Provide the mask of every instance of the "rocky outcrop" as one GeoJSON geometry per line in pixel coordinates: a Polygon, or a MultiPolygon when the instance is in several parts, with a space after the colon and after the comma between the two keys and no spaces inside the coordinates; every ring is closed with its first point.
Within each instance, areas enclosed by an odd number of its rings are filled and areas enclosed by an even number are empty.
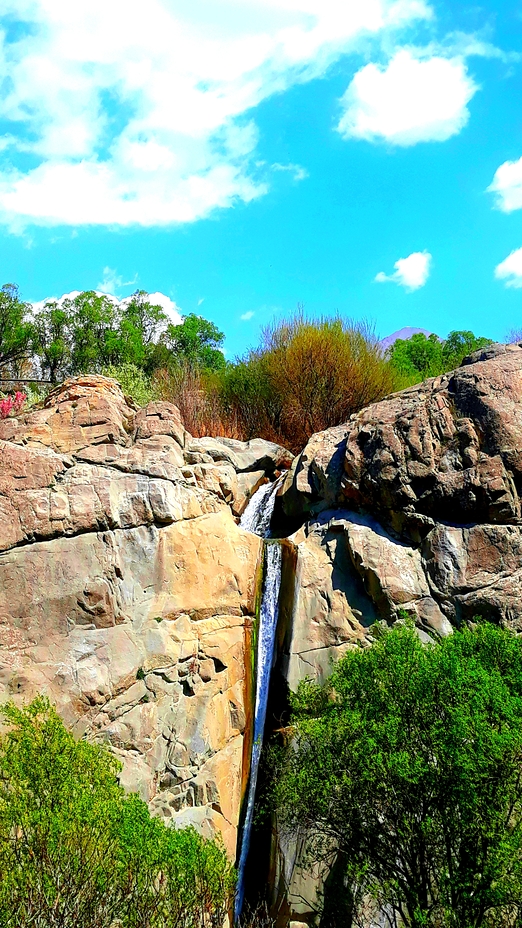
{"type": "MultiPolygon", "coordinates": [[[[373,623],[377,620],[390,624],[406,615],[412,616],[423,640],[451,633],[454,626],[481,617],[522,631],[522,515],[522,346],[493,346],[471,355],[458,370],[386,398],[354,415],[345,425],[314,435],[287,474],[275,509],[280,528],[292,527],[296,566],[292,608],[279,666],[291,690],[306,676],[322,680],[337,658],[350,647],[371,645],[373,623]]],[[[322,877],[303,866],[303,848],[281,837],[274,847],[274,910],[284,913],[277,925],[317,925],[317,897],[322,891],[322,877]]]]}
{"type": "Polygon", "coordinates": [[[479,616],[522,628],[522,601],[517,602],[518,573],[521,567],[520,553],[522,466],[522,347],[495,345],[475,353],[458,370],[393,395],[353,416],[345,426],[315,435],[289,471],[281,495],[281,508],[287,519],[304,521],[312,534],[336,529],[341,521],[348,545],[351,569],[355,570],[380,618],[393,621],[402,609],[416,617],[421,628],[447,634],[453,623],[479,616]]]}
{"type": "MultiPolygon", "coordinates": [[[[373,624],[412,617],[423,640],[452,633],[452,627],[480,616],[522,631],[522,346],[491,346],[468,358],[459,370],[391,396],[361,411],[342,426],[314,435],[298,459],[270,442],[190,437],[175,406],[156,402],[138,410],[113,381],[98,377],[73,379],[49,395],[44,407],[0,424],[0,701],[46,692],[78,734],[109,744],[123,762],[122,782],[145,797],[155,812],[176,823],[192,822],[208,834],[220,830],[231,855],[235,852],[239,809],[249,763],[253,626],[260,571],[261,540],[237,526],[250,495],[266,480],[289,468],[279,489],[274,520],[284,543],[277,677],[272,692],[280,694],[307,676],[322,680],[349,647],[371,645],[373,624]]],[[[287,894],[285,923],[314,924],[313,906],[306,902],[317,892],[317,881],[300,869],[301,857],[296,846],[282,853],[274,883],[287,894]]],[[[283,697],[272,709],[275,725],[284,717],[283,697]]]]}
{"type": "Polygon", "coordinates": [[[0,699],[29,699],[38,692],[47,694],[76,733],[108,744],[123,762],[122,783],[145,797],[154,812],[179,823],[193,823],[207,833],[221,832],[231,857],[235,854],[237,825],[244,778],[244,740],[250,693],[248,673],[261,541],[240,529],[236,518],[258,485],[290,460],[287,451],[262,440],[245,443],[224,439],[192,439],[173,404],[154,402],[139,410],[114,381],[100,377],[81,377],[68,382],[50,394],[42,408],[0,424],[0,699]]]}

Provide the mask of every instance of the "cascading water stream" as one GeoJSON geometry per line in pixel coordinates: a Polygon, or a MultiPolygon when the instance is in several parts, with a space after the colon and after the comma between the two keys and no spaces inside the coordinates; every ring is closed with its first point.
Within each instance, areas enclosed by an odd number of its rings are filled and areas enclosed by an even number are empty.
{"type": "MultiPolygon", "coordinates": [[[[256,686],[253,741],[246,805],[246,811],[242,831],[240,857],[238,865],[238,879],[235,903],[235,922],[237,923],[242,911],[244,899],[245,868],[249,850],[254,809],[254,804],[266,716],[270,678],[274,654],[275,636],[277,627],[282,558],[282,546],[276,542],[265,542],[265,567],[258,630],[256,672],[256,686]]],[[[239,525],[244,529],[266,538],[269,532],[272,514],[274,509],[277,483],[262,486],[254,495],[245,510],[239,525]]]]}

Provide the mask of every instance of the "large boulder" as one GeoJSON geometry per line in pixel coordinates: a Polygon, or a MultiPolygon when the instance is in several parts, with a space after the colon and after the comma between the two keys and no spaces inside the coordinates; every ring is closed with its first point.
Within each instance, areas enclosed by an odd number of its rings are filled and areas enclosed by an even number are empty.
{"type": "Polygon", "coordinates": [[[447,635],[453,624],[479,616],[522,628],[522,604],[517,593],[522,566],[520,489],[522,485],[522,346],[494,345],[470,355],[459,369],[393,395],[362,410],[345,425],[313,436],[288,473],[280,493],[279,518],[312,526],[327,521],[330,527],[342,520],[350,554],[350,564],[362,580],[366,592],[380,617],[390,622],[405,613],[413,615],[423,630],[447,635]]]}
{"type": "Polygon", "coordinates": [[[522,513],[517,489],[522,479],[522,348],[517,345],[497,346],[476,353],[458,370],[393,395],[353,416],[346,426],[315,435],[294,465],[283,491],[283,507],[289,516],[306,515],[337,505],[368,511],[395,530],[416,542],[439,521],[463,524],[481,522],[516,525],[522,513]]]}
{"type": "Polygon", "coordinates": [[[0,699],[30,700],[36,693],[46,693],[76,733],[109,745],[123,763],[122,784],[144,796],[155,813],[180,824],[193,823],[206,834],[221,833],[231,857],[235,855],[240,803],[245,780],[243,756],[251,690],[248,675],[262,540],[239,529],[237,517],[256,488],[290,459],[287,451],[267,442],[194,441],[186,431],[176,406],[156,401],[139,410],[110,378],[92,376],[72,379],[48,395],[43,407],[0,423],[0,699]]]}

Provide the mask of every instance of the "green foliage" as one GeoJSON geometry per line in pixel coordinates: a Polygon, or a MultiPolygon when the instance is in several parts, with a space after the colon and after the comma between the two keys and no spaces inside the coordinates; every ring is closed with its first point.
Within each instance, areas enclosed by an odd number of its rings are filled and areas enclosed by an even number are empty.
{"type": "Polygon", "coordinates": [[[475,351],[488,345],[492,344],[492,340],[484,337],[477,337],[470,331],[452,331],[444,342],[443,347],[442,358],[445,370],[453,370],[460,365],[465,357],[475,351]]]}
{"type": "Polygon", "coordinates": [[[436,335],[432,334],[428,336],[422,333],[416,333],[407,340],[397,339],[390,348],[388,354],[392,363],[400,373],[410,378],[423,379],[427,377],[436,376],[442,371],[442,344],[436,335]]]}
{"type": "Polygon", "coordinates": [[[225,336],[213,323],[195,314],[190,314],[183,319],[182,325],[168,325],[165,337],[165,342],[172,352],[174,359],[181,363],[187,363],[194,367],[210,370],[219,370],[224,368],[226,363],[223,353],[218,347],[222,345],[225,336]]]}
{"type": "Polygon", "coordinates": [[[397,339],[388,351],[388,356],[395,368],[412,382],[418,382],[428,377],[436,376],[456,368],[461,364],[465,356],[478,349],[492,343],[490,339],[475,336],[471,331],[452,331],[445,341],[440,340],[436,335],[432,334],[428,336],[422,333],[416,333],[407,340],[397,339]]]}
{"type": "Polygon", "coordinates": [[[155,355],[158,341],[167,324],[167,317],[160,305],[150,303],[147,298],[148,294],[144,291],[136,291],[128,303],[124,304],[119,325],[119,343],[118,347],[120,364],[132,364],[150,374],[158,364],[155,355]]]}
{"type": "Polygon", "coordinates": [[[71,368],[71,347],[69,333],[69,317],[66,311],[54,301],[46,303],[41,311],[36,315],[35,326],[38,350],[42,372],[55,385],[60,377],[65,377],[71,368]]]}
{"type": "Polygon", "coordinates": [[[234,874],[223,850],[215,843],[203,840],[193,829],[173,830],[151,817],[145,804],[135,795],[126,796],[116,780],[121,765],[106,749],[73,738],[49,704],[41,697],[22,710],[11,704],[2,709],[9,729],[0,741],[0,923],[3,928],[22,928],[33,924],[41,928],[105,928],[116,923],[122,928],[202,928],[207,925],[221,928],[234,888],[234,874]]]}
{"type": "Polygon", "coordinates": [[[9,374],[19,375],[20,364],[30,355],[35,336],[34,327],[28,318],[30,306],[20,299],[18,288],[13,284],[5,284],[0,289],[0,370],[3,368],[9,374]]]}
{"type": "Polygon", "coordinates": [[[381,908],[385,906],[407,928],[471,928],[520,925],[522,917],[522,648],[519,638],[490,625],[459,632],[437,644],[422,646],[413,628],[406,625],[381,634],[372,648],[347,653],[324,688],[308,682],[301,685],[293,701],[293,745],[276,753],[275,798],[281,817],[289,828],[305,828],[310,836],[310,853],[315,860],[336,858],[344,873],[336,888],[346,886],[346,908],[358,912],[371,896],[381,908]]]}
{"type": "Polygon", "coordinates": [[[217,370],[225,367],[224,355],[219,349],[225,337],[214,324],[195,314],[188,315],[178,327],[170,324],[161,306],[150,303],[146,291],[136,291],[130,299],[118,307],[109,296],[90,291],[85,291],[59,305],[56,301],[48,301],[35,318],[36,348],[42,371],[55,383],[70,375],[93,372],[101,372],[109,368],[116,368],[123,378],[132,381],[133,389],[143,395],[151,390],[146,379],[139,384],[134,370],[140,371],[148,378],[155,370],[188,363],[195,368],[217,370]]]}
{"type": "Polygon", "coordinates": [[[157,397],[157,393],[153,386],[151,378],[142,370],[134,364],[127,362],[116,365],[110,365],[102,369],[103,375],[113,378],[119,382],[125,395],[131,396],[138,406],[145,406],[157,397]]]}

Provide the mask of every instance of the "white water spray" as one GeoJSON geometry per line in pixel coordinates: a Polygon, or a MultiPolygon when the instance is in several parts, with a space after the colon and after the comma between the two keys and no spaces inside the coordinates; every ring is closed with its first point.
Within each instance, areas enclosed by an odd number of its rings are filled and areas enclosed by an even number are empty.
{"type": "MultiPolygon", "coordinates": [[[[270,678],[274,656],[275,636],[277,627],[282,558],[282,546],[277,542],[265,542],[265,568],[258,629],[256,687],[253,740],[246,808],[242,832],[240,857],[238,867],[238,879],[235,903],[235,922],[237,923],[243,908],[245,868],[250,845],[255,796],[267,709],[270,678]]],[[[270,523],[275,503],[277,484],[269,484],[261,487],[251,499],[240,521],[240,527],[266,538],[270,529],[270,523]]]]}
{"type": "Polygon", "coordinates": [[[268,483],[261,486],[252,497],[246,507],[240,520],[240,527],[246,531],[256,534],[264,538],[266,537],[270,528],[270,524],[275,504],[276,494],[276,490],[278,482],[274,483],[268,483]]]}

